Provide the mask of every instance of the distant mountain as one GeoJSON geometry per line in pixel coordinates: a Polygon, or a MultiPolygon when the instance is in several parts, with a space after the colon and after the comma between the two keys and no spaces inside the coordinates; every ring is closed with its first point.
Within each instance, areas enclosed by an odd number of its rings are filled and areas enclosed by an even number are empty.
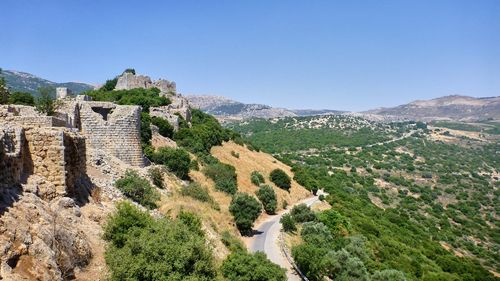
{"type": "Polygon", "coordinates": [[[5,78],[7,85],[11,91],[19,91],[32,93],[35,97],[38,93],[38,88],[43,87],[66,87],[71,90],[75,95],[84,91],[94,89],[94,86],[88,84],[76,82],[72,82],[58,83],[47,80],[36,76],[29,73],[11,70],[2,70],[0,76],[5,78]]]}
{"type": "Polygon", "coordinates": [[[419,100],[406,104],[389,108],[380,108],[359,113],[355,115],[362,115],[371,119],[388,120],[417,120],[421,121],[444,120],[466,121],[495,120],[500,120],[500,97],[492,97],[476,98],[467,96],[451,95],[429,100],[419,100]]]}
{"type": "Polygon", "coordinates": [[[231,119],[238,120],[252,118],[270,118],[281,117],[304,116],[327,114],[339,114],[345,112],[333,110],[294,110],[282,108],[275,108],[267,105],[257,104],[247,104],[219,96],[203,95],[188,95],[187,98],[193,107],[198,108],[207,113],[214,115],[223,120],[231,119]]]}

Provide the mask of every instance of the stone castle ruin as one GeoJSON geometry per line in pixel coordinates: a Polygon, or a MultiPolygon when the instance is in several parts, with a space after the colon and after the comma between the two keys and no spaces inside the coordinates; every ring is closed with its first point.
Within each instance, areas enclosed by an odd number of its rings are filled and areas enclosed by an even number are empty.
{"type": "MultiPolygon", "coordinates": [[[[73,97],[67,88],[57,88],[56,93],[59,105],[54,116],[46,116],[36,111],[34,107],[19,105],[0,105],[0,248],[2,252],[0,259],[0,280],[30,280],[31,276],[41,276],[41,280],[62,280],[73,274],[75,269],[86,266],[92,255],[90,242],[86,235],[93,235],[93,228],[86,228],[81,225],[92,225],[88,217],[82,217],[79,208],[94,199],[93,194],[96,188],[112,201],[123,196],[113,186],[113,180],[117,179],[126,169],[131,168],[144,172],[148,162],[142,153],[141,140],[141,107],[132,105],[118,105],[111,102],[92,101],[88,96],[80,95],[73,97]]],[[[190,123],[191,113],[187,100],[176,92],[176,83],[165,80],[152,81],[149,77],[125,73],[118,80],[115,90],[154,87],[160,89],[160,94],[167,97],[173,102],[169,105],[150,109],[150,115],[165,118],[177,131],[181,118],[190,123]]],[[[174,141],[160,136],[156,127],[152,126],[153,146],[176,146],[174,141]]],[[[103,205],[93,204],[91,208],[101,208],[96,213],[103,213],[103,205]]]]}

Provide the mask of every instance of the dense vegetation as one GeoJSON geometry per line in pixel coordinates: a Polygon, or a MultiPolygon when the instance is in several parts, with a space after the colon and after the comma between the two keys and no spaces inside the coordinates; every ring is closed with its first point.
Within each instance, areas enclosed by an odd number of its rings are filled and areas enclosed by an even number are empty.
{"type": "Polygon", "coordinates": [[[111,243],[106,250],[105,258],[111,273],[111,280],[214,280],[217,274],[211,250],[207,246],[201,229],[199,219],[191,214],[181,213],[177,220],[166,218],[155,219],[128,203],[121,203],[117,205],[117,211],[109,218],[105,227],[104,238],[111,243]]]}
{"type": "Polygon", "coordinates": [[[481,141],[441,130],[431,131],[424,124],[412,122],[396,123],[377,123],[347,116],[285,118],[270,121],[260,120],[230,125],[259,146],[292,166],[297,181],[311,190],[321,188],[330,194],[325,198],[332,206],[332,210],[303,218],[299,214],[308,214],[305,208],[282,221],[290,231],[294,230],[294,222],[309,221],[316,223],[314,227],[308,222],[299,227],[304,243],[293,248],[294,257],[299,265],[312,280],[325,276],[341,280],[347,276],[353,280],[392,278],[399,280],[402,272],[408,280],[495,280],[486,268],[500,272],[498,224],[499,180],[500,160],[497,153],[500,149],[500,144],[491,137],[481,141]],[[354,236],[361,240],[366,257],[362,258],[354,251],[348,250],[354,236]],[[311,237],[312,229],[325,235],[311,237]],[[346,261],[340,269],[332,264],[339,264],[339,259],[346,261]],[[453,140],[446,142],[440,141],[440,135],[453,140]],[[325,227],[330,234],[326,236],[325,227]]]}
{"type": "Polygon", "coordinates": [[[177,176],[182,179],[187,179],[190,167],[191,161],[190,155],[186,150],[179,148],[161,147],[156,151],[151,153],[150,157],[153,162],[164,165],[168,170],[172,172],[177,176]]]}
{"type": "Polygon", "coordinates": [[[221,270],[225,278],[230,281],[259,281],[263,280],[276,281],[285,281],[286,279],[285,270],[267,259],[264,253],[259,252],[254,255],[241,251],[230,254],[222,265],[221,270]]]}
{"type": "Polygon", "coordinates": [[[148,180],[139,176],[135,171],[131,170],[127,170],[124,176],[120,179],[115,182],[115,186],[126,196],[136,202],[144,206],[152,209],[157,207],[156,201],[160,199],[158,192],[151,186],[148,180]]]}

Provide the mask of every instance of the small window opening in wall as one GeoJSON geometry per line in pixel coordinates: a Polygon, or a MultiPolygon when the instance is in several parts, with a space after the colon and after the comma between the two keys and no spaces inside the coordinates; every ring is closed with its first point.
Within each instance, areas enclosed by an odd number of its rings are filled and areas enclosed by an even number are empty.
{"type": "Polygon", "coordinates": [[[93,111],[101,115],[103,119],[103,120],[107,121],[108,117],[109,114],[112,113],[113,109],[111,108],[95,107],[91,107],[93,111]]]}

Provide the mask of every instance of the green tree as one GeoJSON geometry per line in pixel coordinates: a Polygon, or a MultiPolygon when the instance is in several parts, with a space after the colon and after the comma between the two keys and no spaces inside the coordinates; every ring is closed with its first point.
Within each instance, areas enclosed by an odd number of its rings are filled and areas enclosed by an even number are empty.
{"type": "Polygon", "coordinates": [[[172,125],[166,120],[164,118],[156,117],[151,117],[151,123],[159,128],[158,129],[159,134],[165,137],[171,138],[173,137],[174,129],[172,125]]]}
{"type": "Polygon", "coordinates": [[[189,170],[191,161],[189,153],[185,150],[181,148],[160,147],[157,152],[153,153],[152,161],[156,163],[165,165],[168,169],[180,178],[184,179],[188,179],[189,170]]]}
{"type": "Polygon", "coordinates": [[[8,103],[13,104],[23,105],[34,106],[35,104],[35,100],[33,96],[29,93],[23,92],[15,92],[9,95],[8,103]]]}
{"type": "Polygon", "coordinates": [[[291,180],[290,178],[283,170],[279,169],[274,169],[270,174],[270,180],[279,187],[288,191],[291,187],[291,180]]]}
{"type": "Polygon", "coordinates": [[[312,210],[307,205],[302,203],[294,206],[291,211],[291,215],[295,221],[301,223],[316,220],[316,216],[312,210]]]}
{"type": "Polygon", "coordinates": [[[368,281],[370,277],[363,262],[359,258],[351,256],[348,252],[342,249],[342,250],[336,252],[332,251],[329,252],[323,257],[322,266],[326,276],[333,280],[358,281],[368,281]]]}
{"type": "Polygon", "coordinates": [[[307,243],[322,247],[328,247],[333,243],[334,239],[330,231],[323,223],[319,222],[312,221],[304,223],[303,227],[301,231],[301,238],[307,243]]]}
{"type": "Polygon", "coordinates": [[[237,176],[236,171],[234,167],[228,164],[218,162],[215,158],[215,163],[211,163],[207,165],[203,171],[205,175],[213,180],[215,184],[216,189],[227,193],[233,195],[237,192],[237,176]]]}
{"type": "Polygon", "coordinates": [[[286,279],[285,269],[282,268],[268,260],[264,253],[259,252],[252,254],[243,251],[239,251],[229,255],[224,261],[221,267],[221,271],[224,277],[231,281],[285,281],[286,279]]]}
{"type": "Polygon", "coordinates": [[[347,233],[350,228],[350,226],[348,220],[338,212],[332,209],[330,209],[322,212],[318,214],[318,219],[329,228],[332,232],[332,233],[337,234],[347,233]]]}
{"type": "Polygon", "coordinates": [[[292,248],[292,256],[295,262],[300,269],[307,278],[312,281],[318,281],[323,279],[322,257],[326,254],[325,250],[314,245],[308,243],[304,243],[299,245],[292,248]]]}
{"type": "Polygon", "coordinates": [[[59,104],[54,98],[54,88],[47,87],[43,87],[38,89],[38,90],[40,94],[36,101],[35,107],[37,111],[44,114],[48,116],[50,116],[54,115],[59,105],[59,104]]]}
{"type": "Polygon", "coordinates": [[[247,194],[243,193],[237,193],[233,198],[229,207],[229,211],[233,216],[237,227],[242,234],[250,234],[253,226],[254,221],[257,219],[261,212],[261,204],[253,197],[247,194]]]}
{"type": "Polygon", "coordinates": [[[271,215],[275,214],[277,206],[277,198],[276,194],[271,186],[267,185],[262,185],[256,193],[256,194],[258,198],[261,202],[263,206],[266,213],[271,215]]]}
{"type": "Polygon", "coordinates": [[[260,172],[256,171],[252,171],[251,176],[251,181],[254,185],[259,186],[264,183],[265,183],[265,180],[263,176],[260,172]]]}
{"type": "MultiPolygon", "coordinates": [[[[4,77],[0,77],[0,104],[4,104],[8,103],[10,93],[8,88],[4,77]]],[[[0,75],[1,73],[2,72],[0,68],[0,75]]]]}
{"type": "Polygon", "coordinates": [[[157,207],[156,202],[160,199],[160,195],[158,193],[150,184],[146,179],[139,176],[135,171],[131,170],[127,170],[124,176],[120,179],[115,182],[115,186],[126,196],[144,206],[151,209],[157,207]]]}
{"type": "Polygon", "coordinates": [[[286,232],[293,232],[297,230],[296,223],[292,216],[289,214],[285,214],[281,217],[280,222],[284,228],[282,229],[286,232]]]}

